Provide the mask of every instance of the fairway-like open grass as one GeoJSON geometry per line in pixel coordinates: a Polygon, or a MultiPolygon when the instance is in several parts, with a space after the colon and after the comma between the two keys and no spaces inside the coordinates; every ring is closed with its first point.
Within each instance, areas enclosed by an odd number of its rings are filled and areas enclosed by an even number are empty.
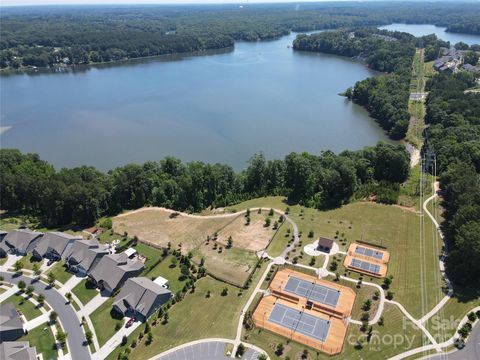
{"type": "Polygon", "coordinates": [[[56,348],[55,339],[51,330],[50,327],[44,324],[33,329],[27,334],[17,340],[18,341],[28,341],[30,346],[36,348],[37,354],[42,354],[44,360],[51,360],[57,358],[57,352],[56,348]]]}
{"type": "Polygon", "coordinates": [[[184,215],[179,215],[175,217],[170,217],[172,212],[164,209],[156,208],[145,208],[132,212],[123,214],[112,218],[114,231],[121,234],[127,232],[129,236],[137,236],[141,241],[165,247],[170,243],[174,249],[181,243],[184,250],[190,250],[204,241],[208,236],[212,236],[216,231],[220,231],[222,228],[235,219],[235,216],[231,217],[218,217],[206,218],[184,215]]]}
{"type": "Polygon", "coordinates": [[[85,305],[97,295],[99,294],[99,293],[95,287],[86,279],[84,279],[77,285],[72,289],[72,291],[77,297],[81,302],[84,306],[85,305]]]}
{"type": "Polygon", "coordinates": [[[16,309],[24,315],[27,320],[31,320],[37,317],[42,315],[41,311],[29,300],[20,295],[14,294],[1,303],[9,303],[13,304],[16,309]]]}
{"type": "MultiPolygon", "coordinates": [[[[442,243],[435,235],[435,230],[428,216],[420,217],[416,211],[396,206],[383,205],[369,202],[356,202],[327,212],[295,205],[290,207],[289,215],[303,234],[301,238],[304,246],[321,236],[327,237],[337,240],[343,236],[347,241],[345,247],[339,243],[341,249],[345,250],[350,243],[360,239],[378,245],[386,247],[391,254],[391,258],[388,269],[388,275],[394,275],[393,283],[391,289],[394,293],[394,299],[402,303],[405,307],[414,317],[419,318],[428,312],[440,301],[443,296],[441,292],[442,282],[440,275],[438,257],[442,243]],[[420,225],[423,221],[423,230],[425,242],[425,257],[420,257],[420,225]],[[306,236],[310,230],[314,230],[315,238],[310,239],[306,236]],[[426,290],[423,295],[426,306],[422,309],[422,287],[426,290]],[[422,278],[421,274],[421,263],[425,265],[422,278]]],[[[266,197],[247,201],[231,207],[237,211],[258,206],[269,207],[284,209],[288,206],[283,197],[266,197]]],[[[365,276],[364,281],[382,282],[365,276]]],[[[341,261],[338,271],[343,275],[344,269],[341,261]]],[[[283,241],[282,237],[276,237],[274,241],[283,241]]],[[[358,278],[356,274],[351,271],[351,277],[358,278]]]]}

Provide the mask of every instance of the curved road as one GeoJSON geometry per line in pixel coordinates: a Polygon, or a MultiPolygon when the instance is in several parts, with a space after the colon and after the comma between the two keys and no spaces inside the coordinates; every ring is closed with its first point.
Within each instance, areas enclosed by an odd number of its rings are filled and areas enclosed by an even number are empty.
{"type": "MultiPolygon", "coordinates": [[[[47,285],[41,282],[35,282],[31,284],[35,287],[34,293],[39,294],[43,294],[47,303],[57,312],[61,323],[65,331],[68,335],[67,339],[69,348],[69,354],[73,360],[87,360],[91,359],[91,356],[87,346],[85,346],[86,340],[84,333],[79,320],[74,310],[70,305],[66,303],[66,299],[54,289],[47,288],[47,285]]],[[[18,276],[9,272],[0,272],[0,275],[4,277],[5,281],[14,284],[18,284],[19,281],[23,280],[26,284],[30,284],[33,279],[24,275],[18,276]]]]}
{"type": "Polygon", "coordinates": [[[467,340],[466,345],[462,350],[458,350],[447,354],[441,354],[433,356],[426,358],[429,360],[476,360],[480,359],[480,322],[477,322],[476,326],[473,328],[471,333],[467,340]]]}

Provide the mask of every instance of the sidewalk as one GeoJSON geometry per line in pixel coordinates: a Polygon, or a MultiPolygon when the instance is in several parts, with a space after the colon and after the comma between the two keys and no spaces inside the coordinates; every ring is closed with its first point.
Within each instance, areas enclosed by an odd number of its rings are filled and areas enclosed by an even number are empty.
{"type": "Polygon", "coordinates": [[[0,294],[0,302],[2,302],[19,291],[19,289],[16,285],[3,292],[5,293],[0,294]]]}

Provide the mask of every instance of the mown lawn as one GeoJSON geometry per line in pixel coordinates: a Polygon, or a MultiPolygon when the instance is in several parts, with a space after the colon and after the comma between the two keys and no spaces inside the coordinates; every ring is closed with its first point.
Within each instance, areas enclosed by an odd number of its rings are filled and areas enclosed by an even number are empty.
{"type": "Polygon", "coordinates": [[[22,268],[26,270],[33,270],[34,263],[38,265],[38,267],[41,267],[42,263],[43,263],[44,259],[40,260],[35,259],[31,256],[33,255],[29,253],[19,260],[23,265],[23,267],[22,268]]]}
{"type": "Polygon", "coordinates": [[[47,271],[47,274],[51,272],[54,274],[56,279],[63,284],[65,284],[73,275],[73,273],[67,270],[65,266],[63,261],[58,261],[51,267],[49,271],[47,271]]]}
{"type": "Polygon", "coordinates": [[[16,341],[28,341],[31,347],[36,347],[37,354],[42,354],[44,360],[49,360],[57,358],[57,354],[55,342],[55,339],[52,332],[49,327],[45,324],[31,330],[30,332],[16,341]]]}
{"type": "MultiPolygon", "coordinates": [[[[144,341],[132,350],[130,358],[138,360],[147,359],[163,351],[181,344],[198,339],[215,337],[234,338],[240,312],[254,287],[254,285],[248,290],[239,295],[239,289],[225,284],[207,276],[197,281],[195,293],[189,292],[181,302],[174,305],[169,311],[169,321],[166,325],[160,324],[152,329],[154,337],[153,344],[147,346],[144,341]],[[221,296],[222,288],[228,288],[228,296],[221,296]],[[212,295],[209,299],[205,295],[209,289],[212,295]]],[[[265,268],[264,264],[255,272],[252,284],[256,284],[265,268]]],[[[129,346],[133,339],[137,337],[140,331],[144,330],[144,326],[139,326],[128,339],[129,346]]],[[[119,347],[106,358],[114,360],[125,347],[119,347]]]]}
{"type": "Polygon", "coordinates": [[[72,289],[72,291],[82,303],[84,305],[88,303],[91,300],[97,295],[99,294],[99,293],[95,287],[86,279],[84,279],[76,286],[72,289]]]}
{"type": "MultiPolygon", "coordinates": [[[[442,244],[439,239],[434,236],[435,231],[430,220],[427,216],[419,217],[416,212],[398,207],[365,202],[356,202],[327,212],[295,205],[291,206],[289,215],[296,223],[302,235],[303,246],[322,236],[334,239],[344,237],[346,241],[346,246],[339,244],[341,249],[345,250],[351,242],[360,239],[378,245],[386,247],[391,254],[391,260],[389,265],[388,274],[394,276],[393,283],[391,289],[394,293],[394,299],[402,303],[413,316],[418,318],[432,309],[443,296],[440,290],[442,286],[439,269],[438,256],[442,244]],[[420,257],[420,225],[422,221],[425,240],[425,258],[420,257]],[[424,295],[427,306],[422,310],[422,298],[421,291],[423,285],[427,291],[424,295]],[[422,278],[420,269],[421,262],[425,261],[425,272],[422,278]],[[314,231],[315,237],[311,239],[307,237],[309,230],[314,231]]],[[[257,206],[272,207],[284,210],[288,206],[283,197],[267,197],[251,200],[232,206],[236,211],[257,206]]],[[[337,272],[344,274],[345,270],[341,261],[337,272]]],[[[382,282],[364,276],[364,281],[382,282]]],[[[359,278],[356,274],[352,272],[348,276],[359,278]]],[[[274,241],[281,240],[277,237],[274,241]]],[[[292,259],[294,254],[289,255],[292,259]]],[[[297,253],[302,250],[298,248],[297,253]]]]}
{"type": "Polygon", "coordinates": [[[431,317],[425,324],[426,327],[436,339],[437,341],[442,342],[447,340],[452,337],[455,333],[459,323],[464,316],[468,314],[470,310],[480,305],[480,291],[472,289],[457,289],[463,295],[457,295],[450,299],[448,301],[441,310],[431,317]]]}
{"type": "Polygon", "coordinates": [[[387,359],[394,355],[422,345],[422,337],[423,333],[401,313],[396,306],[387,304],[384,313],[385,322],[384,326],[374,325],[371,341],[367,342],[364,333],[360,332],[359,327],[355,325],[349,325],[343,351],[339,354],[334,356],[330,356],[295,342],[290,341],[283,337],[266,330],[256,328],[251,331],[244,331],[242,338],[245,341],[263,348],[268,354],[271,359],[284,359],[288,356],[292,359],[300,359],[303,351],[306,349],[309,355],[308,359],[359,359],[379,360],[387,359]],[[285,349],[283,355],[279,356],[275,353],[276,347],[279,342],[283,344],[285,349]],[[362,342],[362,348],[358,349],[354,348],[358,340],[362,342]]]}
{"type": "Polygon", "coordinates": [[[267,248],[267,252],[270,256],[275,257],[279,256],[287,246],[289,241],[293,238],[293,228],[288,222],[284,221],[278,230],[275,234],[272,240],[267,248]]]}
{"type": "Polygon", "coordinates": [[[26,318],[27,320],[31,320],[37,317],[42,315],[41,311],[30,301],[17,294],[14,294],[1,303],[12,303],[18,311],[22,313],[26,318]]]}
{"type": "Polygon", "coordinates": [[[93,324],[98,340],[100,346],[103,346],[116,332],[115,327],[118,323],[122,327],[122,316],[113,311],[112,306],[115,298],[110,298],[105,302],[90,315],[90,318],[93,324]]]}
{"type": "Polygon", "coordinates": [[[162,258],[162,251],[156,248],[141,243],[137,243],[134,247],[137,251],[140,254],[146,257],[147,259],[144,264],[145,267],[144,274],[148,273],[150,269],[156,262],[162,258]]]}
{"type": "Polygon", "coordinates": [[[178,264],[174,267],[172,267],[171,258],[173,257],[170,255],[167,257],[158,264],[149,272],[145,276],[153,280],[158,277],[161,276],[169,281],[169,287],[171,291],[175,294],[183,289],[187,281],[186,279],[180,281],[181,277],[180,267],[178,264]]]}

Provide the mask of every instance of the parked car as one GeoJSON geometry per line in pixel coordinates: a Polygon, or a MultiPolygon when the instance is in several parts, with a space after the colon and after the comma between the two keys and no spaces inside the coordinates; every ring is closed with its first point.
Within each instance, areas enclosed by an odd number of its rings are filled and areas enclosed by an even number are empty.
{"type": "Polygon", "coordinates": [[[128,328],[133,325],[134,321],[135,323],[135,318],[131,318],[131,320],[130,318],[126,324],[126,328],[128,328]]]}

